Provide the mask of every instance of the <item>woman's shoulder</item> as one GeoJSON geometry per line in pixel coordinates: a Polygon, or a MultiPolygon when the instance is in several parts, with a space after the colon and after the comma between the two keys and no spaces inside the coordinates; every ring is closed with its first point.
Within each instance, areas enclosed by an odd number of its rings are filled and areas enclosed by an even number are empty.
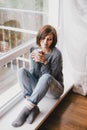
{"type": "Polygon", "coordinates": [[[60,50],[56,47],[54,47],[52,51],[54,55],[59,56],[57,55],[62,55],[60,50]]]}

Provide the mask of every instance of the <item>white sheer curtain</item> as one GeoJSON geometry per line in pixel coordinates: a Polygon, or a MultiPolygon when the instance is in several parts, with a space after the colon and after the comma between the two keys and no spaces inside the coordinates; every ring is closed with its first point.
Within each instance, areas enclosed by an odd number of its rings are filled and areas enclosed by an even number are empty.
{"type": "Polygon", "coordinates": [[[68,73],[69,75],[69,80],[68,77],[67,76],[67,81],[68,79],[69,81],[71,75],[72,83],[74,83],[74,87],[73,91],[83,95],[87,95],[87,0],[60,0],[60,30],[59,34],[60,38],[59,40],[60,44],[60,48],[62,49],[63,55],[64,65],[65,71],[65,75],[66,77],[68,73]]]}

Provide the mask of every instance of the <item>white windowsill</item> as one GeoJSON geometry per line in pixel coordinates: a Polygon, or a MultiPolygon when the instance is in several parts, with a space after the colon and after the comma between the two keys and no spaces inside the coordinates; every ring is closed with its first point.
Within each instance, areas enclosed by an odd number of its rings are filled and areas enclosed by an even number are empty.
{"type": "Polygon", "coordinates": [[[0,117],[4,116],[4,114],[12,108],[16,103],[22,99],[22,95],[20,87],[17,86],[19,86],[18,83],[14,85],[12,86],[14,87],[9,88],[7,91],[0,95],[0,117]]]}
{"type": "MultiPolygon", "coordinates": [[[[70,90],[71,90],[72,86],[69,87],[69,85],[65,90],[64,94],[58,99],[57,100],[45,97],[42,99],[38,105],[40,109],[40,113],[32,124],[27,124],[25,121],[25,124],[20,127],[16,128],[17,129],[20,130],[38,130],[38,129],[47,118],[58,105],[67,94],[70,90]]],[[[11,109],[8,113],[6,113],[4,117],[1,118],[0,124],[0,128],[4,130],[15,130],[15,128],[16,127],[14,127],[11,125],[12,123],[16,118],[19,113],[25,105],[25,101],[24,99],[22,100],[16,105],[15,106],[15,107],[11,109]]]]}

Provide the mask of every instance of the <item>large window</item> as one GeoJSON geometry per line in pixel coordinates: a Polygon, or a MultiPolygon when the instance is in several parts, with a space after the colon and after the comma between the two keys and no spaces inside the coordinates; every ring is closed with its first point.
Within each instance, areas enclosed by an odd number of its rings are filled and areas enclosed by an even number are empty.
{"type": "Polygon", "coordinates": [[[48,23],[48,0],[14,0],[16,1],[8,0],[0,0],[0,116],[1,116],[15,104],[21,97],[21,92],[20,88],[18,84],[17,77],[17,69],[20,67],[29,67],[29,64],[24,62],[25,61],[21,61],[21,59],[28,59],[29,55],[29,50],[31,46],[35,43],[35,37],[38,29],[43,25],[48,23]]]}

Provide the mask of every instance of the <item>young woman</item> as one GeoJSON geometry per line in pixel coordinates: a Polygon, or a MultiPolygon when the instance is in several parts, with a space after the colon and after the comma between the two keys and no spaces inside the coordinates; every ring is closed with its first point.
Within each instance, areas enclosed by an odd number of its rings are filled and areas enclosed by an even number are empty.
{"type": "Polygon", "coordinates": [[[59,98],[62,94],[64,90],[63,80],[62,65],[62,56],[60,50],[55,47],[57,43],[57,33],[55,29],[55,28],[50,25],[46,25],[42,27],[41,27],[37,34],[36,41],[37,47],[33,48],[32,47],[30,51],[31,55],[31,67],[29,71],[27,69],[23,68],[19,69],[18,74],[18,78],[20,85],[22,88],[24,96],[25,97],[27,101],[25,106],[18,116],[17,119],[11,124],[15,127],[18,127],[22,125],[26,120],[28,124],[32,123],[34,121],[35,117],[39,114],[40,110],[39,109],[38,104],[40,101],[45,95],[49,97],[50,98],[59,98]]]}

